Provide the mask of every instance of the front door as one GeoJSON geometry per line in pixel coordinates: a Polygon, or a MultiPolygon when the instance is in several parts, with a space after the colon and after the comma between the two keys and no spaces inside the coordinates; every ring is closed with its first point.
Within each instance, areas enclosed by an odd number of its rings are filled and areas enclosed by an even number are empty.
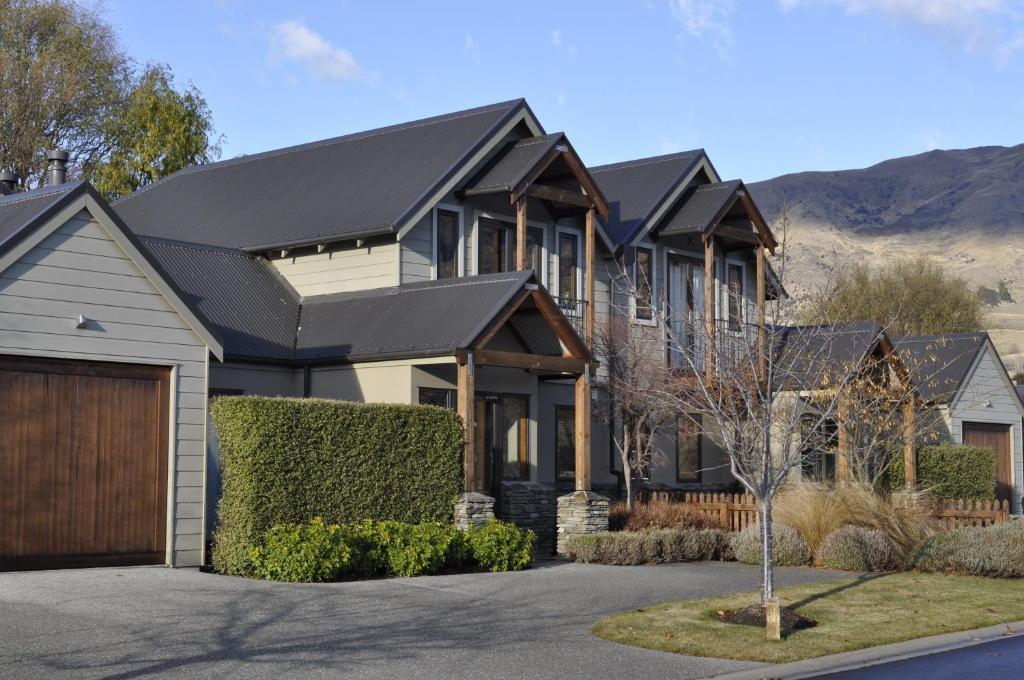
{"type": "Polygon", "coordinates": [[[501,482],[507,480],[529,480],[528,453],[529,429],[528,398],[524,396],[510,395],[478,394],[476,399],[477,429],[477,443],[484,451],[486,483],[495,499],[499,496],[501,482]]]}
{"type": "Polygon", "coordinates": [[[1011,448],[1011,426],[1003,424],[964,422],[962,426],[962,439],[964,444],[975,447],[991,449],[995,453],[996,459],[996,496],[998,500],[1006,500],[1012,503],[1011,448]]]}

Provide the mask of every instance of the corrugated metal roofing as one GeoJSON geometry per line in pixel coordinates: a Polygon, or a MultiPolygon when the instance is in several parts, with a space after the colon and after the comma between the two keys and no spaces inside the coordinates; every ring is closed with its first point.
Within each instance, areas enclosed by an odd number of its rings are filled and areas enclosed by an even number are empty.
{"type": "Polygon", "coordinates": [[[946,403],[955,396],[960,389],[979,353],[988,340],[988,334],[984,332],[923,336],[910,336],[894,338],[895,346],[915,385],[921,398],[927,402],[946,403]]]}
{"type": "Polygon", "coordinates": [[[255,250],[392,232],[462,165],[497,129],[528,107],[522,99],[183,170],[117,202],[117,211],[141,235],[240,249],[255,250]]]}
{"type": "Polygon", "coordinates": [[[484,172],[482,176],[466,189],[467,194],[495,191],[511,191],[556,145],[564,139],[564,133],[554,133],[548,135],[526,138],[515,143],[505,153],[500,156],[495,164],[484,172]]]}
{"type": "Polygon", "coordinates": [[[843,379],[853,367],[858,367],[883,333],[883,327],[876,323],[862,322],[787,327],[777,338],[776,372],[787,389],[816,389],[843,379]]]}
{"type": "Polygon", "coordinates": [[[652,214],[705,156],[704,150],[693,150],[680,153],[589,168],[591,173],[609,203],[609,216],[604,226],[608,237],[617,245],[629,244],[642,229],[652,214]]]}
{"type": "Polygon", "coordinates": [[[743,184],[739,179],[730,181],[701,185],[687,191],[678,205],[665,219],[658,234],[662,235],[701,233],[717,221],[738,197],[737,193],[743,184]]]}
{"type": "Polygon", "coordinates": [[[82,187],[83,182],[76,182],[0,196],[0,252],[6,249],[19,233],[70,193],[82,187]]]}

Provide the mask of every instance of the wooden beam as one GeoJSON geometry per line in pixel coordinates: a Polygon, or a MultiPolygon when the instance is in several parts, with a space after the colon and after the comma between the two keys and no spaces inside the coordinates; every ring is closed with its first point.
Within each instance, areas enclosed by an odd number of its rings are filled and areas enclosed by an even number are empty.
{"type": "Polygon", "coordinates": [[[588,348],[593,348],[595,325],[595,250],[596,246],[595,233],[595,209],[591,207],[586,213],[585,228],[585,340],[588,348]]]}
{"type": "Polygon", "coordinates": [[[840,486],[847,486],[850,481],[850,477],[848,453],[848,432],[847,428],[848,412],[848,403],[846,398],[841,392],[837,397],[837,433],[838,445],[836,465],[837,477],[840,486]]]}
{"type": "Polygon", "coordinates": [[[757,232],[737,226],[720,223],[710,231],[719,236],[739,241],[750,244],[761,244],[762,240],[757,232]]]}
{"type": "Polygon", "coordinates": [[[766,308],[765,252],[763,246],[758,246],[756,250],[756,304],[758,347],[758,364],[760,377],[763,381],[766,376],[766,308]]]}
{"type": "Polygon", "coordinates": [[[575,487],[577,491],[591,491],[591,391],[589,369],[577,378],[575,388],[575,487]]]}
{"type": "Polygon", "coordinates": [[[478,451],[476,446],[475,417],[475,369],[473,352],[465,354],[464,360],[460,358],[457,368],[457,413],[462,420],[465,428],[464,469],[464,490],[468,492],[472,491],[483,492],[484,481],[478,473],[478,457],[483,455],[483,451],[478,451]]]}
{"type": "Polygon", "coordinates": [[[708,380],[712,379],[714,374],[714,368],[713,364],[715,355],[715,317],[717,297],[715,290],[714,268],[715,258],[715,245],[714,238],[709,236],[704,242],[704,277],[705,337],[705,375],[708,380]]]}
{"type": "Polygon", "coordinates": [[[473,353],[476,364],[511,368],[579,374],[585,370],[586,361],[582,359],[493,350],[478,350],[473,353]]]}
{"type": "Polygon", "coordinates": [[[541,199],[569,205],[587,208],[593,207],[593,201],[585,194],[552,187],[545,185],[534,184],[528,187],[525,191],[525,196],[531,196],[541,199]]]}
{"type": "Polygon", "coordinates": [[[905,484],[908,489],[915,489],[917,484],[916,471],[915,436],[916,426],[916,402],[912,395],[904,404],[903,413],[903,446],[905,484]]]}
{"type": "Polygon", "coordinates": [[[778,244],[765,220],[756,205],[750,197],[749,192],[742,183],[740,187],[739,197],[745,208],[749,217],[755,226],[762,239],[764,245],[774,256],[778,244]]]}
{"type": "Polygon", "coordinates": [[[527,268],[526,264],[527,206],[527,201],[525,196],[519,198],[516,202],[516,271],[523,271],[527,268]]]}
{"type": "Polygon", "coordinates": [[[553,329],[561,342],[566,346],[569,355],[574,358],[583,359],[590,359],[594,357],[583,339],[579,338],[571,325],[559,308],[543,289],[533,291],[534,303],[545,319],[553,329]]]}
{"type": "Polygon", "coordinates": [[[522,303],[532,295],[532,291],[528,290],[523,290],[495,317],[487,328],[480,335],[473,344],[474,349],[484,348],[508,321],[513,314],[518,310],[522,303]]]}

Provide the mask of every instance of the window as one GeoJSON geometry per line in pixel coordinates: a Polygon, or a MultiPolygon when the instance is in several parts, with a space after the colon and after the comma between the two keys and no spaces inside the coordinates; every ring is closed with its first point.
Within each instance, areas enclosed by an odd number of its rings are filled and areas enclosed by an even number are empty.
{"type": "Polygon", "coordinates": [[[461,232],[461,213],[457,211],[438,208],[435,212],[435,250],[436,258],[435,279],[440,279],[456,278],[459,274],[459,248],[461,232]]]}
{"type": "Polygon", "coordinates": [[[528,450],[529,433],[528,400],[524,397],[511,397],[507,396],[501,398],[501,438],[500,447],[503,452],[502,471],[502,478],[508,480],[525,480],[529,478],[528,450]]]}
{"type": "Polygon", "coordinates": [[[527,266],[534,271],[539,281],[543,277],[543,254],[544,232],[542,228],[528,227],[526,235],[526,256],[527,266]]]}
{"type": "Polygon", "coordinates": [[[556,457],[556,482],[564,486],[573,484],[575,480],[575,409],[571,406],[556,406],[555,415],[555,429],[556,439],[555,443],[556,457]]]}
{"type": "Polygon", "coordinates": [[[578,293],[580,268],[579,261],[579,237],[576,233],[560,232],[558,236],[558,294],[560,298],[575,300],[579,297],[578,293]]]}
{"type": "Polygon", "coordinates": [[[801,419],[801,435],[805,442],[805,446],[802,455],[801,468],[802,478],[807,481],[826,483],[834,481],[836,473],[836,455],[835,451],[838,446],[838,431],[835,423],[830,421],[818,424],[816,416],[807,416],[801,419]],[[817,425],[817,430],[812,429],[817,425]]]}
{"type": "Polygon", "coordinates": [[[649,321],[653,319],[652,295],[654,274],[653,264],[654,258],[653,251],[648,248],[637,247],[634,265],[634,278],[636,290],[636,295],[634,313],[636,319],[649,321]]]}
{"type": "Polygon", "coordinates": [[[739,333],[743,328],[744,282],[744,268],[742,264],[734,263],[729,263],[727,267],[728,323],[728,330],[739,333]]]}
{"type": "Polygon", "coordinates": [[[676,476],[678,482],[702,482],[701,475],[701,437],[699,424],[700,420],[699,416],[692,417],[682,417],[677,421],[676,466],[676,476]]]}
{"type": "Polygon", "coordinates": [[[514,228],[511,224],[488,218],[480,218],[479,223],[479,239],[478,274],[485,274],[505,272],[515,269],[512,262],[513,253],[511,247],[514,242],[514,228]]]}
{"type": "Polygon", "coordinates": [[[456,411],[456,390],[452,389],[420,387],[418,391],[418,402],[422,405],[432,405],[456,411]]]}

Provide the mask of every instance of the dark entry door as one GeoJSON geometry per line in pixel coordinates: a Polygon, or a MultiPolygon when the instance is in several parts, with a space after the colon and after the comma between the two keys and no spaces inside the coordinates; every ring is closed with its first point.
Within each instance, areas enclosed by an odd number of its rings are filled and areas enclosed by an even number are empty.
{"type": "Polygon", "coordinates": [[[1011,429],[1010,425],[970,422],[963,422],[962,427],[963,443],[971,446],[992,449],[996,456],[996,499],[1012,501],[1012,481],[1011,468],[1012,462],[1011,429]]]}
{"type": "Polygon", "coordinates": [[[485,477],[492,494],[497,498],[500,491],[501,482],[505,480],[525,480],[529,478],[528,459],[529,424],[528,409],[528,397],[511,395],[477,394],[477,442],[482,443],[485,454],[485,477]]]}

